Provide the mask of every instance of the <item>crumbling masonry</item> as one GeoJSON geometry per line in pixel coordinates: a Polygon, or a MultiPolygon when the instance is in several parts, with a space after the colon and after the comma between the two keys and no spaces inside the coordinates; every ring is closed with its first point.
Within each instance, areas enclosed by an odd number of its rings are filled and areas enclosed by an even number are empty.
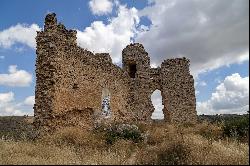
{"type": "Polygon", "coordinates": [[[76,42],[76,30],[67,30],[62,24],[58,24],[54,13],[46,16],[45,21],[44,30],[37,33],[36,42],[37,42],[36,77],[36,85],[34,110],[36,127],[48,130],[55,129],[61,126],[77,126],[91,128],[98,121],[119,122],[150,121],[154,108],[151,101],[151,95],[157,89],[161,91],[164,117],[164,120],[171,123],[196,122],[196,102],[193,76],[189,74],[189,60],[185,58],[167,59],[157,68],[150,68],[150,58],[142,45],[137,43],[128,45],[122,52],[122,59],[123,67],[121,68],[113,64],[110,55],[106,53],[99,53],[95,54],[78,46],[76,42]]]}

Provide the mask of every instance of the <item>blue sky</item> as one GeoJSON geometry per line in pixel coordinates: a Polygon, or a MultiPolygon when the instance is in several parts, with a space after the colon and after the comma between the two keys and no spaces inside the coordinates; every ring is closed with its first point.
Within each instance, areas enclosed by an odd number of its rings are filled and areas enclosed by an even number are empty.
{"type": "MultiPolygon", "coordinates": [[[[95,52],[109,52],[115,64],[121,64],[121,50],[128,44],[135,41],[142,43],[150,55],[152,67],[158,66],[164,59],[185,56],[191,60],[190,69],[195,79],[195,84],[198,114],[245,113],[249,108],[249,22],[249,0],[206,0],[202,1],[186,0],[171,0],[167,1],[163,0],[100,0],[76,0],[72,1],[66,0],[57,0],[51,1],[47,0],[39,1],[27,0],[23,1],[13,0],[1,0],[0,6],[0,115],[15,115],[32,114],[32,107],[34,103],[35,77],[35,61],[36,57],[34,40],[36,30],[42,30],[45,16],[50,12],[56,12],[58,21],[63,23],[69,29],[77,29],[77,45],[95,52]]],[[[159,94],[152,97],[156,104],[161,104],[159,94]]],[[[156,117],[162,115],[156,113],[156,117]]]]}

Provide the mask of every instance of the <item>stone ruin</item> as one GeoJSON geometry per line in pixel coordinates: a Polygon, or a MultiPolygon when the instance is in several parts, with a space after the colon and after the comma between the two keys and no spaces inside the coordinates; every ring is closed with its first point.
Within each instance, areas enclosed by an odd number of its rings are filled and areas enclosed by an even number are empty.
{"type": "Polygon", "coordinates": [[[34,124],[38,129],[51,130],[63,126],[77,126],[85,128],[89,128],[93,127],[95,123],[102,121],[110,122],[127,122],[125,123],[140,121],[147,122],[151,122],[151,116],[154,111],[154,107],[151,101],[151,95],[157,89],[161,91],[164,117],[165,121],[171,123],[192,123],[196,121],[196,102],[193,76],[189,73],[189,60],[185,58],[168,59],[163,61],[160,68],[150,68],[150,58],[142,45],[137,43],[131,44],[122,50],[122,68],[112,63],[112,59],[108,53],[93,53],[76,45],[76,30],[67,30],[63,24],[57,22],[56,15],[53,13],[46,16],[45,21],[44,30],[37,32],[36,43],[37,41],[36,76],[35,103],[34,108],[34,124]]]}

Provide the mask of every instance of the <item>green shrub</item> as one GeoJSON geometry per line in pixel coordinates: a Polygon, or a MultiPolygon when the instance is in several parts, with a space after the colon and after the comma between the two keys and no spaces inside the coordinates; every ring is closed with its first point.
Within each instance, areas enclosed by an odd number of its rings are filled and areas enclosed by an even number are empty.
{"type": "Polygon", "coordinates": [[[235,118],[234,118],[230,120],[225,121],[224,125],[223,126],[223,132],[224,136],[231,137],[233,137],[237,139],[241,139],[247,137],[248,137],[249,127],[249,115],[246,115],[246,116],[235,118]]]}
{"type": "Polygon", "coordinates": [[[108,131],[107,129],[106,137],[106,141],[108,144],[112,144],[118,139],[124,139],[131,140],[136,143],[137,143],[142,140],[143,140],[142,132],[138,129],[138,127],[134,125],[122,124],[120,125],[113,125],[108,131]]]}
{"type": "Polygon", "coordinates": [[[106,140],[107,144],[113,144],[116,140],[117,138],[118,140],[118,137],[116,133],[108,132],[106,135],[106,140]]]}

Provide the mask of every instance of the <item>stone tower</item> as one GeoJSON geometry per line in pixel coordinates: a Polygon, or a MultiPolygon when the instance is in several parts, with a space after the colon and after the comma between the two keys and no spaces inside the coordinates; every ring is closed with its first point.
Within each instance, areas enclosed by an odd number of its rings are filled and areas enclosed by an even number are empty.
{"type": "Polygon", "coordinates": [[[150,59],[142,44],[136,43],[128,45],[124,50],[123,48],[122,54],[123,70],[129,74],[130,80],[128,87],[129,89],[129,102],[132,111],[137,120],[149,120],[154,110],[151,100],[150,78],[150,59]]]}

